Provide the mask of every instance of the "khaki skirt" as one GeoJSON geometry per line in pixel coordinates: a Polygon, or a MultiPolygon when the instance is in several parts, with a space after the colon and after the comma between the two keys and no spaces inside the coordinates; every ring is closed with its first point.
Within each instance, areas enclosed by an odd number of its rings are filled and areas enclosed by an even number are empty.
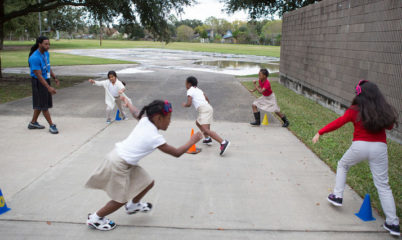
{"type": "Polygon", "coordinates": [[[206,104],[199,106],[197,109],[198,114],[197,121],[200,125],[208,124],[212,124],[213,118],[213,109],[211,105],[209,104],[206,104]]]}
{"type": "Polygon", "coordinates": [[[137,165],[130,165],[125,160],[120,158],[115,150],[112,150],[106,157],[101,165],[94,172],[87,182],[85,186],[89,188],[104,190],[111,199],[120,203],[124,203],[129,201],[140,193],[154,181],[143,168],[137,165]]]}
{"type": "Polygon", "coordinates": [[[253,103],[257,108],[267,112],[279,112],[280,110],[280,109],[277,103],[276,98],[274,93],[273,93],[269,96],[262,96],[255,100],[253,103]]]}

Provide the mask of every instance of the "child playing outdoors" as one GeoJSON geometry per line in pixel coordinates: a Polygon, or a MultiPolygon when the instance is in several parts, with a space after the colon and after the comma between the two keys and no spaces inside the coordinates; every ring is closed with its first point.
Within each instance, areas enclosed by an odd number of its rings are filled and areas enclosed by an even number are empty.
{"type": "Polygon", "coordinates": [[[336,175],[336,182],[334,192],[328,196],[327,200],[335,206],[342,206],[343,194],[345,188],[347,173],[350,167],[364,160],[368,160],[374,183],[377,189],[386,219],[383,227],[393,235],[400,236],[400,231],[399,220],[396,214],[396,209],[392,191],[388,183],[388,159],[386,135],[385,129],[392,129],[398,118],[396,111],[390,104],[388,104],[376,84],[365,80],[361,80],[356,87],[356,95],[352,102],[352,105],[345,111],[344,115],[330,123],[319,131],[312,140],[314,144],[319,140],[320,136],[324,134],[335,130],[341,127],[348,122],[352,122],[354,126],[353,143],[338,163],[336,175]]]}
{"type": "Polygon", "coordinates": [[[116,104],[122,116],[123,121],[124,120],[128,119],[127,118],[125,114],[121,105],[121,101],[120,96],[121,95],[125,96],[124,92],[126,89],[124,85],[126,85],[124,83],[117,79],[117,75],[115,71],[110,71],[109,70],[108,75],[109,80],[97,81],[96,81],[92,79],[87,80],[94,85],[96,86],[100,86],[104,87],[105,91],[105,102],[107,106],[106,109],[106,123],[111,123],[112,118],[112,114],[116,104]]]}
{"type": "Polygon", "coordinates": [[[184,107],[191,107],[193,104],[198,113],[198,116],[196,120],[196,124],[203,134],[205,138],[202,143],[209,145],[212,145],[212,139],[216,140],[220,145],[220,156],[224,155],[230,144],[230,142],[221,138],[216,132],[210,130],[210,126],[212,122],[213,118],[213,109],[209,102],[209,100],[202,90],[197,87],[199,81],[195,77],[191,76],[186,79],[187,97],[187,101],[181,105],[184,107]]]}
{"type": "Polygon", "coordinates": [[[121,142],[116,143],[115,148],[108,154],[103,162],[89,179],[85,186],[91,188],[104,190],[111,199],[107,204],[96,212],[88,215],[87,221],[87,225],[96,229],[105,231],[115,229],[116,223],[104,217],[114,212],[124,205],[127,214],[133,214],[139,212],[146,212],[152,210],[152,203],[139,202],[154,185],[154,181],[143,168],[137,164],[142,158],[151,153],[157,148],[163,152],[179,158],[184,153],[194,144],[203,138],[200,132],[195,133],[188,142],[182,146],[178,148],[168,145],[163,137],[157,130],[167,130],[170,123],[172,108],[171,104],[167,101],[155,100],[141,110],[138,116],[140,120],[134,129],[126,139],[121,142]],[[145,112],[146,116],[142,117],[145,112]]]}
{"type": "Polygon", "coordinates": [[[268,79],[269,73],[267,69],[260,69],[259,76],[259,82],[258,86],[255,79],[253,82],[254,86],[255,86],[253,90],[248,90],[251,92],[255,92],[256,90],[263,95],[257,99],[253,102],[252,107],[255,119],[255,121],[250,123],[253,126],[260,126],[261,122],[261,118],[260,113],[257,109],[261,109],[267,112],[273,112],[277,115],[282,119],[283,123],[282,127],[288,127],[290,123],[289,122],[285,115],[280,112],[280,109],[277,103],[275,95],[272,91],[270,83],[268,79]]]}

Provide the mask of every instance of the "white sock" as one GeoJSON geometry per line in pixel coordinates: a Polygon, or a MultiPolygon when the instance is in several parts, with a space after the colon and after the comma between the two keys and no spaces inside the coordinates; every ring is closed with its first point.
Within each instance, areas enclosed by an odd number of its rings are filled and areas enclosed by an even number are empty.
{"type": "Polygon", "coordinates": [[[130,201],[128,202],[127,202],[126,206],[128,207],[126,208],[130,208],[133,207],[137,205],[137,203],[132,203],[134,202],[130,201]]]}
{"type": "Polygon", "coordinates": [[[221,144],[225,144],[226,142],[226,140],[223,140],[221,144]]]}
{"type": "Polygon", "coordinates": [[[96,212],[92,214],[91,215],[90,217],[95,220],[99,220],[100,218],[97,214],[96,212]]]}
{"type": "Polygon", "coordinates": [[[204,138],[204,140],[210,140],[211,138],[212,137],[208,137],[204,138]]]}

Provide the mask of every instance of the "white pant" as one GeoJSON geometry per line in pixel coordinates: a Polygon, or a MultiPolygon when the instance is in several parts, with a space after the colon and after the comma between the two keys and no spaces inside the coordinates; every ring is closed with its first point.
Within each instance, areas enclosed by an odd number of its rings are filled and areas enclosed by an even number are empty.
{"type": "Polygon", "coordinates": [[[336,185],[333,193],[338,197],[343,197],[343,193],[345,188],[347,173],[350,167],[364,160],[368,160],[374,183],[377,189],[383,210],[385,214],[387,224],[398,225],[400,221],[396,215],[396,209],[392,191],[388,183],[388,164],[387,143],[379,142],[354,141],[351,146],[346,152],[338,163],[336,177],[336,185]]]}
{"type": "MultiPolygon", "coordinates": [[[[125,118],[126,116],[123,110],[121,99],[118,97],[116,97],[115,100],[115,102],[119,110],[122,117],[125,118]]],[[[108,106],[106,108],[106,114],[107,120],[112,120],[112,114],[114,109],[113,109],[108,106]]]]}

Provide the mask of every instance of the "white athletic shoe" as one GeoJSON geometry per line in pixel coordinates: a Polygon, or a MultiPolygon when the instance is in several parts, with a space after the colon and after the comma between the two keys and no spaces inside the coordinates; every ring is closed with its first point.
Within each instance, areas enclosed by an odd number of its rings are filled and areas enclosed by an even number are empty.
{"type": "Polygon", "coordinates": [[[152,210],[152,204],[150,203],[139,202],[139,203],[130,204],[130,206],[127,205],[129,205],[128,202],[125,206],[125,209],[127,214],[134,214],[138,212],[148,212],[152,210]]]}
{"type": "Polygon", "coordinates": [[[117,226],[113,221],[103,217],[104,218],[100,218],[97,220],[91,217],[91,214],[88,214],[88,218],[86,222],[89,227],[97,229],[97,230],[106,231],[112,230],[117,226]]]}

